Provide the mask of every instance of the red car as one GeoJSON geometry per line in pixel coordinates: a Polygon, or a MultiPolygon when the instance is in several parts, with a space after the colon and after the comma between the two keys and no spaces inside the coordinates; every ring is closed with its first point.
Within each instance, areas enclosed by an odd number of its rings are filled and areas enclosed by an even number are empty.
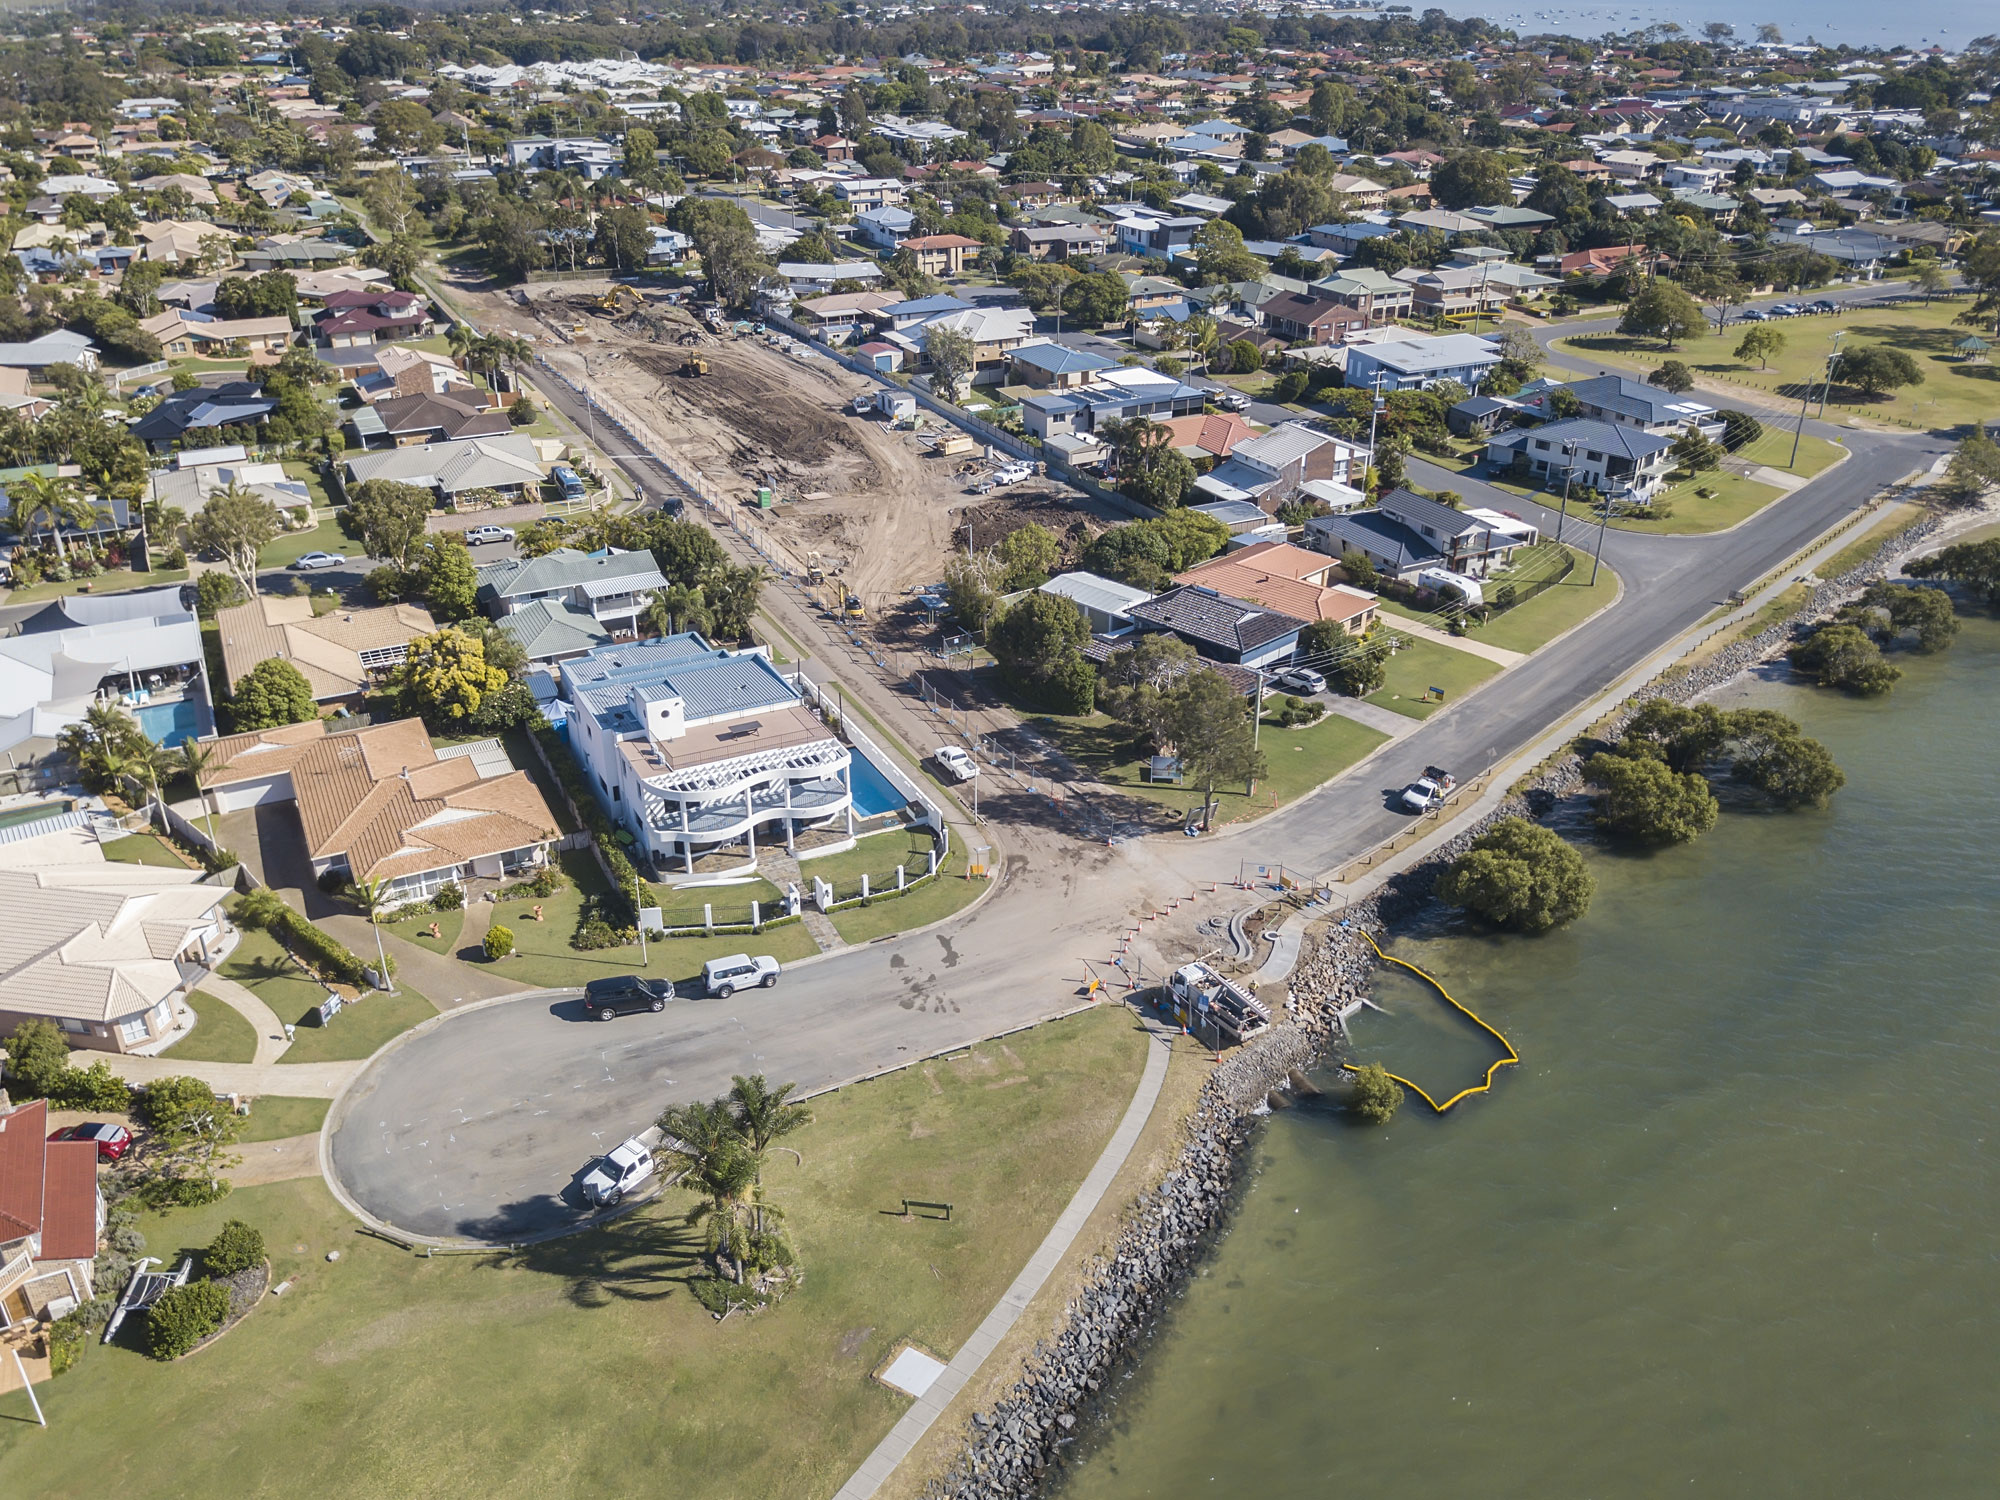
{"type": "Polygon", "coordinates": [[[130,1132],[125,1126],[110,1123],[90,1122],[59,1130],[48,1137],[52,1141],[93,1141],[97,1146],[100,1160],[116,1162],[129,1148],[133,1139],[130,1132]]]}

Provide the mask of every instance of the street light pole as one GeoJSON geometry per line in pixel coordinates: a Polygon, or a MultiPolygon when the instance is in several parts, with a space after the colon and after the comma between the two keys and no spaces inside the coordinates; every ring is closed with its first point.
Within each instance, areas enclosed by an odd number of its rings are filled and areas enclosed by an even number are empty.
{"type": "Polygon", "coordinates": [[[1564,444],[1566,458],[1565,473],[1565,484],[1559,512],[1558,528],[1555,540],[1559,546],[1562,540],[1567,504],[1574,472],[1574,454],[1576,450],[1576,444],[1573,440],[1564,444]]]}
{"type": "Polygon", "coordinates": [[[1830,335],[1833,348],[1827,360],[1826,373],[1818,410],[1818,414],[1823,417],[1826,403],[1830,396],[1830,387],[1833,374],[1840,352],[1840,341],[1845,335],[1847,330],[1837,330],[1830,335]]]}
{"type": "Polygon", "coordinates": [[[1593,561],[1593,567],[1590,586],[1595,587],[1601,562],[1601,555],[1612,505],[1612,496],[1607,492],[1604,497],[1599,534],[1593,561]]]}

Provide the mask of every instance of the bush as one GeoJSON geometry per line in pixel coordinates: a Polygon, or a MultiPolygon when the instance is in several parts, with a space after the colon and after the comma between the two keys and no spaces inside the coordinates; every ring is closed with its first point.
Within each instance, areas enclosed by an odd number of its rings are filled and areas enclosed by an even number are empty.
{"type": "Polygon", "coordinates": [[[1257,345],[1247,339],[1239,339],[1228,345],[1232,361],[1234,371],[1238,373],[1253,373],[1261,370],[1263,366],[1263,356],[1257,345]]]}
{"type": "Polygon", "coordinates": [[[233,914],[241,927],[267,930],[295,955],[325,978],[357,985],[364,981],[364,964],[351,950],[289,907],[282,899],[268,889],[256,888],[238,898],[233,914]]]}
{"type": "Polygon", "coordinates": [[[245,602],[246,596],[241,586],[233,576],[224,571],[211,571],[201,575],[196,584],[196,612],[201,619],[213,619],[220,610],[245,602]]]}
{"type": "Polygon", "coordinates": [[[213,1281],[201,1281],[170,1289],[159,1298],[148,1312],[147,1334],[149,1351],[156,1359],[171,1360],[187,1353],[203,1340],[220,1329],[229,1312],[229,1297],[225,1288],[213,1281]]]}
{"type": "Polygon", "coordinates": [[[565,886],[565,877],[557,866],[551,864],[543,866],[532,879],[504,888],[500,894],[504,897],[529,897],[546,898],[554,895],[565,886]]]}
{"type": "Polygon", "coordinates": [[[351,882],[348,872],[342,867],[332,867],[320,873],[317,880],[318,889],[324,893],[336,893],[346,888],[351,882]]]}
{"type": "Polygon", "coordinates": [[[89,1333],[78,1309],[58,1320],[51,1326],[48,1336],[48,1345],[51,1376],[60,1376],[72,1368],[81,1356],[87,1341],[89,1333]]]}
{"type": "Polygon", "coordinates": [[[124,1112],[130,1109],[132,1102],[132,1087],[111,1071],[107,1062],[99,1060],[86,1069],[67,1068],[49,1098],[57,1107],[78,1110],[124,1112]]]}
{"type": "Polygon", "coordinates": [[[463,889],[453,882],[447,882],[434,893],[430,905],[439,912],[457,911],[463,909],[465,902],[463,889]]]}
{"type": "Polygon", "coordinates": [[[1823,628],[1790,650],[1787,656],[1792,666],[1824,687],[1835,687],[1857,695],[1875,695],[1887,692],[1901,676],[1900,670],[1884,660],[1879,647],[1863,630],[1851,624],[1835,624],[1823,628]]]}
{"type": "Polygon", "coordinates": [[[1386,1124],[1394,1117],[1402,1098],[1402,1089],[1380,1063],[1369,1063],[1355,1069],[1351,1077],[1355,1088],[1354,1108],[1363,1120],[1374,1125],[1386,1124]]]}
{"type": "Polygon", "coordinates": [[[1476,839],[1470,851],[1459,857],[1438,881],[1435,893],[1444,901],[1480,915],[1497,926],[1525,932],[1540,932],[1586,914],[1595,884],[1578,851],[1557,834],[1519,817],[1504,819],[1476,839]]]}
{"type": "Polygon", "coordinates": [[[46,1097],[61,1086],[63,1075],[69,1070],[69,1047],[61,1030],[55,1023],[39,1018],[22,1022],[6,1039],[5,1075],[15,1095],[20,1098],[46,1097]]]}
{"type": "Polygon", "coordinates": [[[609,923],[600,918],[591,918],[581,923],[571,940],[571,947],[581,950],[588,951],[620,946],[622,940],[609,923]]]}
{"type": "Polygon", "coordinates": [[[483,945],[485,956],[490,960],[495,961],[513,955],[515,939],[512,929],[500,924],[495,924],[490,928],[485,937],[483,945]]]}
{"type": "Polygon", "coordinates": [[[204,1269],[212,1277],[227,1277],[261,1264],[265,1257],[264,1241],[260,1231],[243,1221],[232,1219],[226,1221],[221,1231],[205,1248],[202,1254],[204,1269]]]}

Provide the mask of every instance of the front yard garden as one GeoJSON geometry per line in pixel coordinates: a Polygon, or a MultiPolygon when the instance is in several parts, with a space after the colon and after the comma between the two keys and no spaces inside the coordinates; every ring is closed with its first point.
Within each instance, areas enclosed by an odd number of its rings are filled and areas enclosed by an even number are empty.
{"type": "Polygon", "coordinates": [[[1364,701],[1419,720],[1460,699],[1464,694],[1501,670],[1500,664],[1429,640],[1415,639],[1388,659],[1385,685],[1364,701]],[[1430,692],[1432,688],[1442,689],[1442,696],[1430,692]]]}
{"type": "Polygon", "coordinates": [[[177,1063],[190,1062],[245,1063],[253,1062],[258,1038],[255,1027],[224,1000],[196,989],[186,999],[198,1018],[194,1030],[159,1054],[177,1063]]]}

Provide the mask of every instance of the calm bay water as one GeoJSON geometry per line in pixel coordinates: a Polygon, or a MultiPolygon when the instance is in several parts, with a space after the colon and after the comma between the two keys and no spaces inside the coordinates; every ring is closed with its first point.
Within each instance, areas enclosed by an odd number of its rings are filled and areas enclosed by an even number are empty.
{"type": "MultiPolygon", "coordinates": [[[[1696,846],[1642,858],[1593,853],[1600,893],[1586,921],[1540,941],[1439,934],[1393,944],[1509,1034],[1526,1061],[1443,1119],[1413,1101],[1381,1132],[1313,1107],[1275,1116],[1261,1136],[1238,1219],[1083,1451],[1063,1500],[1296,1493],[1320,1484],[1423,1496],[1838,1495],[1992,1496],[2000,1480],[2000,834],[2000,623],[1969,619],[1957,647],[1915,662],[1890,700],[1865,704],[1770,683],[1743,699],[1789,711],[1832,748],[1850,780],[1827,815],[1730,815],[1696,846]]],[[[1357,1049],[1437,1073],[1484,1067],[1476,1044],[1421,1015],[1422,993],[1399,984],[1385,1001],[1397,1018],[1357,1022],[1357,1049]]]]}
{"type": "MultiPolygon", "coordinates": [[[[1886,6],[1865,0],[1765,0],[1744,12],[1731,5],[1697,0],[1498,0],[1435,0],[1435,7],[1456,18],[1481,17],[1523,36],[1566,35],[1582,38],[1631,34],[1655,25],[1676,24],[1697,40],[1710,22],[1730,23],[1740,41],[1752,41],[1762,23],[1776,25],[1787,42],[1881,47],[1937,44],[1955,52],[1974,38],[1997,30],[1989,5],[1971,0],[1931,0],[1908,6],[1886,6]]],[[[1434,7],[1429,0],[1412,0],[1417,14],[1434,7]]]]}

